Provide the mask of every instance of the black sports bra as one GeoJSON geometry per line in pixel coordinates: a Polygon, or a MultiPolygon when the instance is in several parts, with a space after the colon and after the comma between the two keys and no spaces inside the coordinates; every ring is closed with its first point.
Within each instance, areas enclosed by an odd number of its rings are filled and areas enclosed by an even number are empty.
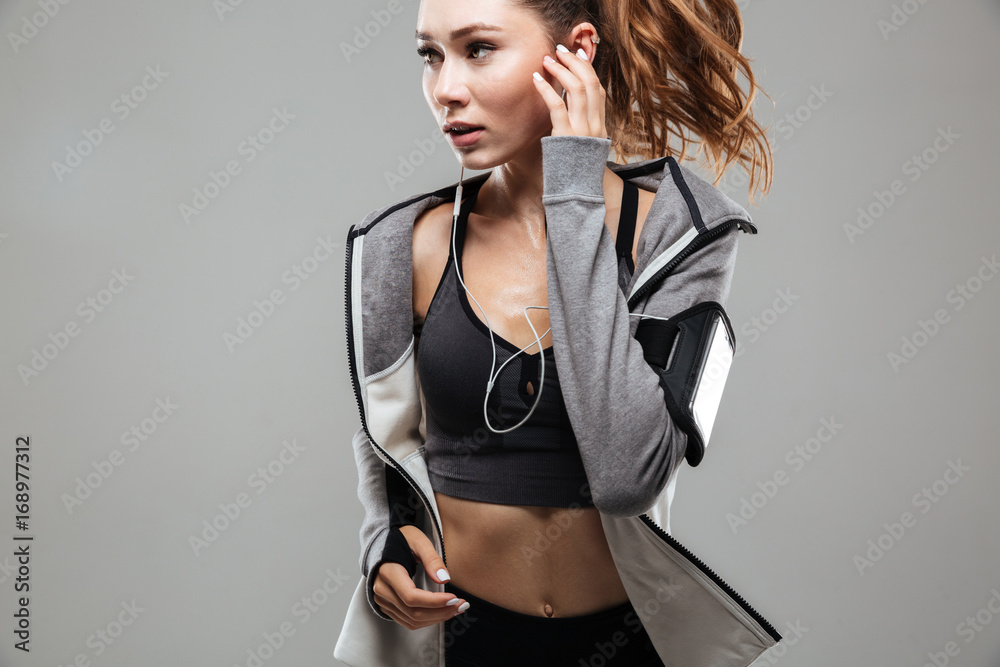
{"type": "MultiPolygon", "coordinates": [[[[515,430],[498,434],[487,428],[482,409],[492,358],[490,332],[456,277],[454,256],[451,252],[423,323],[414,328],[420,338],[416,362],[426,406],[426,439],[424,451],[429,478],[435,490],[453,496],[501,504],[561,507],[592,505],[586,474],[561,392],[552,346],[545,347],[545,378],[540,400],[531,417],[515,430]]],[[[509,362],[496,378],[487,403],[490,424],[499,431],[521,422],[535,401],[535,393],[527,393],[528,382],[536,393],[539,385],[540,358],[537,345],[509,362]]],[[[634,270],[631,254],[638,195],[638,188],[626,180],[616,250],[619,256],[619,282],[624,290],[634,270]]],[[[455,232],[455,246],[460,270],[468,215],[476,200],[481,182],[461,205],[455,232]]],[[[494,332],[496,346],[496,369],[520,349],[494,332]]]]}

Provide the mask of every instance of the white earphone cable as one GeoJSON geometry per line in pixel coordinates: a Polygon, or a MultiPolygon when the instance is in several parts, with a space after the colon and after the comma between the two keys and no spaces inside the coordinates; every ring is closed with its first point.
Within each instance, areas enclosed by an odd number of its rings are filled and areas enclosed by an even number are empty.
{"type": "Polygon", "coordinates": [[[462,181],[464,177],[464,165],[456,191],[453,218],[451,245],[452,254],[457,276],[468,296],[472,298],[482,313],[490,334],[492,353],[491,369],[486,389],[486,395],[483,405],[483,415],[488,428],[495,433],[506,433],[519,427],[527,421],[533,413],[539,402],[544,383],[545,355],[541,345],[541,339],[550,331],[551,327],[539,336],[526,311],[530,308],[549,310],[547,307],[535,306],[526,306],[523,310],[524,315],[535,337],[535,341],[517,351],[494,371],[496,364],[496,347],[491,326],[484,310],[466,286],[459,270],[456,247],[456,230],[461,205],[462,193],[462,181]],[[541,362],[541,366],[538,390],[533,405],[527,414],[519,423],[512,427],[500,430],[496,429],[490,424],[487,410],[488,398],[496,379],[503,367],[518,355],[534,345],[538,345],[541,362]]]}

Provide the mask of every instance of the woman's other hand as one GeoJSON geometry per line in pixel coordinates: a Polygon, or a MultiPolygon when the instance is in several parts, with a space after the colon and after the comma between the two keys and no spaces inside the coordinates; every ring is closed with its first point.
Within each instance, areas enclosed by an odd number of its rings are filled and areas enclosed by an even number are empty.
{"type": "MultiPolygon", "coordinates": [[[[394,562],[384,562],[378,567],[373,588],[376,603],[391,618],[408,629],[413,630],[445,621],[468,609],[468,604],[451,593],[443,592],[431,592],[417,587],[404,566],[394,562]]],[[[448,579],[444,562],[426,535],[415,525],[403,525],[400,529],[417,561],[423,565],[429,577],[440,584],[448,579]]]]}
{"type": "Polygon", "coordinates": [[[581,48],[575,55],[559,43],[556,52],[558,61],[546,55],[543,65],[548,72],[558,80],[568,95],[565,103],[549,82],[536,72],[533,77],[536,87],[550,111],[553,129],[551,136],[574,135],[607,138],[605,121],[606,93],[595,71],[586,51],[581,48]]]}

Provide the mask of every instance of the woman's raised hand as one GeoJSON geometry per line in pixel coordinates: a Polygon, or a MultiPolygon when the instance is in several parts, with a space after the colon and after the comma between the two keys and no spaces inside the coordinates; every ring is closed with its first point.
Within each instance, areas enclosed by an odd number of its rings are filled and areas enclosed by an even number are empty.
{"type": "MultiPolygon", "coordinates": [[[[431,592],[417,587],[404,566],[394,562],[384,562],[378,567],[373,588],[375,601],[383,611],[395,621],[411,630],[443,622],[469,608],[465,601],[448,592],[431,592]]],[[[432,580],[442,584],[445,580],[436,574],[446,566],[427,536],[416,526],[404,525],[400,529],[417,561],[422,564],[432,580]]]]}
{"type": "Polygon", "coordinates": [[[551,135],[577,135],[607,138],[605,122],[605,103],[606,93],[586,53],[582,48],[574,55],[560,43],[557,47],[558,61],[546,55],[543,65],[560,83],[566,91],[568,99],[564,102],[551,85],[536,71],[533,76],[536,87],[550,111],[553,129],[551,135]]]}

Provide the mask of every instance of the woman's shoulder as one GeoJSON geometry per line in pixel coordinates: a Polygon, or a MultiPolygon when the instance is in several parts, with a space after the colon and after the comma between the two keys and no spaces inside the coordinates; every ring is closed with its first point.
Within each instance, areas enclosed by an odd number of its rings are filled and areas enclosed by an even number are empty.
{"type": "Polygon", "coordinates": [[[412,242],[414,272],[432,262],[441,254],[441,248],[450,248],[450,240],[453,206],[453,201],[445,201],[439,204],[429,206],[417,214],[413,221],[412,242]]]}
{"type": "Polygon", "coordinates": [[[415,214],[413,226],[415,236],[421,229],[420,233],[424,234],[428,233],[428,230],[436,229],[446,224],[450,224],[454,207],[454,202],[450,200],[446,200],[436,204],[431,204],[415,214]]]}
{"type": "Polygon", "coordinates": [[[408,194],[404,196],[397,197],[369,211],[356,226],[361,233],[367,233],[381,228],[392,227],[413,227],[418,219],[429,211],[433,211],[429,217],[434,218],[433,210],[453,201],[456,184],[433,190],[408,194]]]}
{"type": "Polygon", "coordinates": [[[440,204],[431,206],[419,213],[414,221],[412,236],[412,253],[413,303],[415,331],[418,335],[441,276],[450,256],[450,242],[453,202],[446,201],[440,204]]]}

